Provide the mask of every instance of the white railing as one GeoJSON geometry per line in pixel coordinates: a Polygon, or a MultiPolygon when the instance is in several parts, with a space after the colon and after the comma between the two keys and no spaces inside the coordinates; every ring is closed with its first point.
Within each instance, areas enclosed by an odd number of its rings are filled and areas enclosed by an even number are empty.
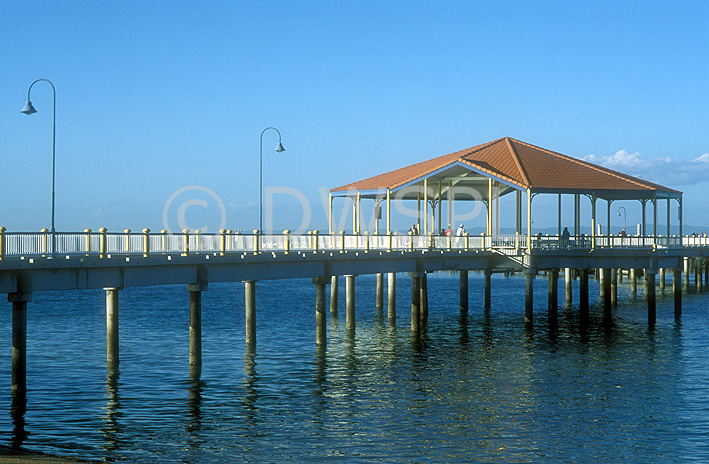
{"type": "MultiPolygon", "coordinates": [[[[102,228],[99,232],[87,230],[83,232],[59,232],[52,234],[45,229],[39,233],[17,232],[7,232],[0,226],[0,259],[7,257],[32,257],[52,255],[84,255],[88,256],[131,255],[148,256],[152,254],[243,253],[276,252],[280,253],[299,252],[343,252],[351,250],[372,251],[457,250],[502,250],[506,253],[528,248],[527,235],[464,236],[405,235],[396,233],[387,235],[355,235],[342,232],[334,234],[320,234],[316,231],[301,235],[293,235],[286,231],[282,234],[267,235],[234,233],[222,230],[219,234],[204,234],[188,231],[174,234],[165,232],[153,233],[146,229],[142,232],[109,232],[102,228]]],[[[630,248],[650,249],[709,246],[709,238],[705,236],[666,237],[620,236],[573,236],[569,237],[536,234],[532,236],[529,248],[554,250],[559,249],[630,248]]]]}

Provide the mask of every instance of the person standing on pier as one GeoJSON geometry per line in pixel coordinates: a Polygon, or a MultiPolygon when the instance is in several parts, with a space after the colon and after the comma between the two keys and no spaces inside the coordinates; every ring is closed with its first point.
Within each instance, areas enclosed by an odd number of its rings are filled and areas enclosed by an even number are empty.
{"type": "Polygon", "coordinates": [[[565,227],[562,232],[561,237],[561,246],[564,247],[569,247],[570,235],[570,231],[569,233],[568,227],[565,227]]]}

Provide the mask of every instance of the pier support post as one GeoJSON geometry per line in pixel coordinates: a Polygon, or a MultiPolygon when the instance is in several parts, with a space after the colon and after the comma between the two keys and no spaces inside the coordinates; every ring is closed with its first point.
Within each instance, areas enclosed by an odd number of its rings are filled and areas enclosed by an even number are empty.
{"type": "Polygon", "coordinates": [[[580,323],[584,326],[588,324],[589,318],[589,299],[588,276],[588,269],[579,269],[579,292],[580,323]]]}
{"type": "Polygon", "coordinates": [[[552,269],[547,272],[548,282],[548,315],[550,322],[555,324],[557,320],[558,314],[558,281],[559,269],[552,269]]]}
{"type": "Polygon", "coordinates": [[[314,277],[312,280],[316,287],[316,303],[315,307],[316,313],[316,345],[323,346],[326,344],[326,321],[325,298],[325,277],[314,277]]]}
{"type": "Polygon", "coordinates": [[[412,281],[411,294],[412,299],[411,308],[411,330],[413,335],[418,336],[420,333],[420,301],[421,279],[421,272],[409,272],[412,281]]]}
{"type": "Polygon", "coordinates": [[[426,325],[428,318],[428,305],[427,282],[427,275],[424,271],[421,274],[420,302],[421,314],[421,323],[426,325]]]}
{"type": "Polygon", "coordinates": [[[118,298],[120,288],[114,287],[108,287],[104,289],[106,293],[106,317],[107,339],[107,362],[110,368],[119,365],[119,305],[118,298]]]}
{"type": "Polygon", "coordinates": [[[189,295],[189,308],[190,316],[189,337],[190,341],[189,350],[189,356],[190,376],[194,379],[201,377],[202,357],[201,317],[201,292],[207,289],[207,285],[195,283],[188,285],[189,295]]]}
{"type": "Polygon", "coordinates": [[[703,286],[703,280],[702,276],[703,268],[703,263],[704,259],[699,257],[695,259],[695,283],[697,291],[701,291],[703,286]]]}
{"type": "Polygon", "coordinates": [[[525,325],[530,326],[533,324],[533,292],[535,273],[534,269],[529,268],[524,270],[525,280],[525,315],[524,317],[525,325]]]}
{"type": "Polygon", "coordinates": [[[330,314],[333,318],[337,317],[338,313],[338,276],[331,276],[330,303],[330,314]]]}
{"type": "Polygon", "coordinates": [[[491,281],[492,269],[485,269],[484,272],[484,309],[488,311],[491,307],[491,281]]]}
{"type": "Polygon", "coordinates": [[[662,290],[664,290],[666,285],[665,284],[665,268],[660,268],[659,271],[659,288],[662,290]]]}
{"type": "Polygon", "coordinates": [[[31,293],[18,292],[8,294],[8,301],[12,303],[12,354],[11,377],[11,393],[14,398],[21,398],[25,396],[26,392],[26,363],[27,303],[31,301],[31,293]]]}
{"type": "Polygon", "coordinates": [[[680,282],[681,280],[681,269],[673,269],[673,278],[672,285],[674,300],[674,312],[675,318],[680,318],[682,314],[682,290],[680,282]]]}
{"type": "Polygon", "coordinates": [[[255,291],[255,281],[244,281],[245,287],[245,341],[247,348],[252,349],[256,346],[256,322],[255,299],[256,298],[255,291]]]}
{"type": "Polygon", "coordinates": [[[387,279],[388,291],[388,321],[389,325],[395,325],[396,317],[396,273],[390,272],[392,273],[388,273],[387,279]]]}
{"type": "Polygon", "coordinates": [[[597,270],[597,274],[599,282],[599,290],[601,299],[603,299],[605,305],[606,295],[610,298],[610,292],[606,292],[606,283],[609,281],[607,280],[605,270],[607,269],[599,268],[597,270]]]}
{"type": "Polygon", "coordinates": [[[631,286],[631,294],[635,295],[637,292],[637,282],[636,269],[632,268],[630,269],[629,270],[629,278],[631,286]]]}
{"type": "Polygon", "coordinates": [[[655,274],[655,270],[645,269],[645,276],[647,284],[646,287],[648,306],[648,325],[654,325],[656,321],[656,303],[655,274]]]}
{"type": "Polygon", "coordinates": [[[355,275],[346,275],[346,329],[350,331],[355,329],[355,275]]]}
{"type": "Polygon", "coordinates": [[[606,316],[610,315],[611,310],[612,306],[611,283],[611,268],[601,268],[601,285],[603,289],[602,293],[603,297],[603,302],[604,312],[606,316]]]}
{"type": "Polygon", "coordinates": [[[376,308],[378,315],[383,309],[383,273],[376,273],[376,308]]]}
{"type": "Polygon", "coordinates": [[[684,256],[683,263],[683,286],[688,289],[689,283],[689,263],[691,258],[685,257],[684,256]]]}
{"type": "Polygon", "coordinates": [[[567,305],[572,304],[572,279],[573,281],[572,270],[569,268],[565,268],[564,272],[565,280],[565,301],[567,305]]]}
{"type": "Polygon", "coordinates": [[[467,315],[469,307],[468,294],[469,296],[468,285],[468,270],[459,270],[460,276],[460,311],[461,315],[467,315]]]}
{"type": "Polygon", "coordinates": [[[617,306],[618,298],[618,268],[612,268],[610,274],[610,283],[611,299],[611,303],[613,306],[617,306]]]}

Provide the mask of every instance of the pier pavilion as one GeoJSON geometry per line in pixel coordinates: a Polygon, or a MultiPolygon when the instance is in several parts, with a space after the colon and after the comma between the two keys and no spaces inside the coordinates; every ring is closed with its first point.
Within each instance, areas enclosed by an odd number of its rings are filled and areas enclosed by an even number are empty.
{"type": "MultiPolygon", "coordinates": [[[[333,199],[338,198],[350,198],[353,206],[352,234],[362,234],[362,199],[372,200],[376,219],[380,216],[382,204],[386,206],[386,232],[391,233],[392,201],[416,202],[418,230],[426,235],[442,230],[442,204],[446,202],[448,210],[448,228],[453,229],[453,210],[455,202],[479,201],[486,207],[486,236],[499,235],[500,198],[512,193],[516,198],[514,215],[516,235],[526,234],[531,245],[533,214],[533,199],[538,195],[556,195],[558,199],[558,235],[562,233],[562,195],[574,196],[574,215],[573,234],[580,237],[582,223],[589,224],[593,235],[597,235],[599,220],[596,213],[597,200],[605,200],[607,204],[606,231],[611,231],[611,203],[621,200],[636,200],[641,204],[642,224],[640,235],[656,237],[663,232],[657,230],[658,201],[666,200],[666,236],[670,236],[672,200],[677,202],[676,224],[682,236],[682,192],[656,184],[511,138],[506,137],[411,165],[330,190],[329,229],[333,233],[333,199]],[[580,197],[589,198],[591,207],[591,218],[581,218],[580,197]],[[646,228],[646,207],[649,202],[652,206],[652,234],[646,228]],[[526,215],[526,227],[522,224],[526,215]]],[[[377,219],[375,234],[379,235],[379,223],[377,219]]]]}

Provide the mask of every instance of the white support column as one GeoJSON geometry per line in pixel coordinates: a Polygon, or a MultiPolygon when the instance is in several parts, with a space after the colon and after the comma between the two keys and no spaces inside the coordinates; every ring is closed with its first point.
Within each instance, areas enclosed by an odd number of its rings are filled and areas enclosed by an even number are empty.
{"type": "Polygon", "coordinates": [[[592,230],[591,233],[591,248],[594,249],[595,247],[595,240],[597,231],[596,230],[596,193],[593,191],[591,201],[592,210],[591,225],[592,230]]]}
{"type": "Polygon", "coordinates": [[[488,190],[487,213],[487,221],[486,234],[491,237],[492,233],[492,179],[488,177],[488,190]]]}
{"type": "Polygon", "coordinates": [[[438,184],[438,230],[436,231],[440,231],[443,225],[442,226],[441,220],[443,215],[441,209],[443,207],[441,199],[441,182],[439,179],[438,184]]]}
{"type": "Polygon", "coordinates": [[[390,189],[387,189],[386,195],[387,209],[387,235],[391,233],[391,213],[390,215],[391,210],[390,193],[391,193],[390,189]]]}
{"type": "Polygon", "coordinates": [[[607,227],[605,235],[609,238],[608,239],[607,245],[610,246],[611,225],[611,210],[612,200],[607,200],[607,220],[606,227],[607,227]]]}
{"type": "Polygon", "coordinates": [[[417,229],[420,234],[421,228],[421,193],[419,190],[417,193],[417,229]]]}
{"type": "Polygon", "coordinates": [[[424,235],[428,235],[429,228],[428,227],[428,178],[424,179],[424,235]]]}
{"type": "Polygon", "coordinates": [[[561,236],[562,230],[562,221],[561,217],[562,213],[562,199],[561,194],[558,194],[558,235],[561,236]]]}
{"type": "Polygon", "coordinates": [[[447,196],[448,210],[448,228],[454,231],[453,227],[452,220],[452,208],[451,191],[452,183],[453,182],[449,181],[448,186],[447,196]]]}
{"type": "Polygon", "coordinates": [[[679,235],[681,241],[683,230],[682,224],[683,220],[683,218],[682,197],[680,197],[678,201],[679,204],[678,209],[679,235]]]}
{"type": "Polygon", "coordinates": [[[332,216],[333,210],[333,197],[331,193],[329,195],[329,207],[328,220],[329,234],[333,233],[332,225],[333,226],[332,216]]]}
{"type": "Polygon", "coordinates": [[[532,198],[531,189],[528,188],[527,191],[527,248],[531,250],[532,238],[532,198]]]}
{"type": "Polygon", "coordinates": [[[500,206],[499,197],[500,199],[499,190],[500,190],[499,186],[499,182],[496,181],[494,187],[494,191],[493,195],[495,199],[495,211],[494,215],[495,219],[495,236],[500,234],[499,230],[500,212],[500,206]]]}
{"type": "Polygon", "coordinates": [[[361,197],[360,192],[357,192],[356,199],[356,234],[359,235],[361,231],[361,197]]]}
{"type": "Polygon", "coordinates": [[[519,189],[516,192],[516,235],[522,235],[522,193],[519,189]]]}
{"type": "Polygon", "coordinates": [[[574,194],[574,235],[578,237],[581,233],[580,226],[580,194],[574,194]]]}
{"type": "Polygon", "coordinates": [[[671,219],[670,210],[670,199],[668,196],[667,201],[667,209],[666,214],[667,218],[666,223],[666,236],[669,237],[671,236],[671,232],[670,223],[671,219]]]}
{"type": "Polygon", "coordinates": [[[654,196],[652,200],[653,206],[653,231],[654,243],[656,243],[657,235],[657,200],[656,193],[654,193],[654,196]]]}

